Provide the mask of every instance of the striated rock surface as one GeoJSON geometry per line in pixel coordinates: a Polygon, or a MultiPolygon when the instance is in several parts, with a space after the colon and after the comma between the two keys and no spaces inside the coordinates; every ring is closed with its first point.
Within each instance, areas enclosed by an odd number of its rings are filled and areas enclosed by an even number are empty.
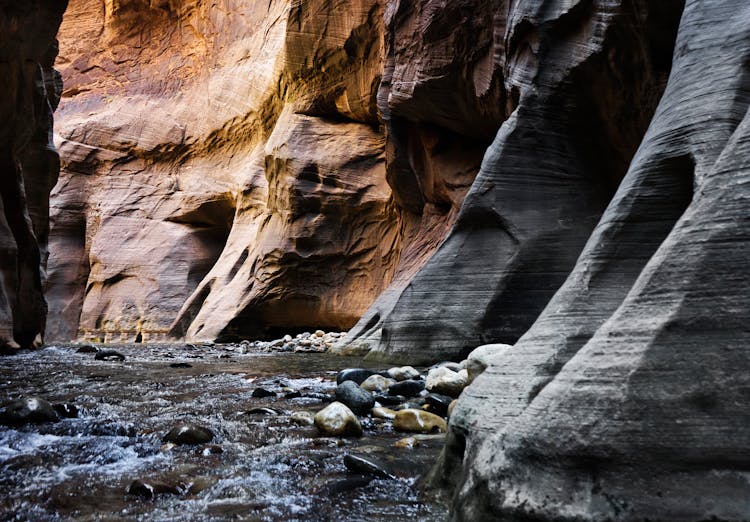
{"type": "Polygon", "coordinates": [[[16,2],[0,0],[0,75],[3,95],[0,104],[0,229],[0,348],[40,346],[45,332],[47,305],[43,295],[43,284],[46,277],[49,203],[49,194],[57,179],[59,171],[59,158],[52,142],[52,115],[58,103],[62,89],[60,76],[53,68],[57,51],[56,35],[67,1],[39,0],[16,2]]]}
{"type": "MultiPolygon", "coordinates": [[[[750,437],[748,418],[748,330],[750,281],[743,266],[750,247],[748,209],[750,132],[749,109],[750,7],[738,0],[686,1],[680,24],[670,79],[656,113],[622,183],[570,275],[530,330],[512,347],[488,359],[487,369],[465,390],[453,414],[447,450],[434,479],[455,483],[454,520],[517,519],[598,520],[746,520],[749,516],[746,447],[750,437]],[[463,461],[463,475],[450,472],[463,461]]],[[[676,2],[661,12],[675,18],[683,12],[676,2]]]]}

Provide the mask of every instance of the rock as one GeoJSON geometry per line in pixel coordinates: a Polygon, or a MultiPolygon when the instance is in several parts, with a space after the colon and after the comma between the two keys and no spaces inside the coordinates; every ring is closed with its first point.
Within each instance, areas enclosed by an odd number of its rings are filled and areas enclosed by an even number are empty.
{"type": "Polygon", "coordinates": [[[369,474],[367,475],[353,475],[341,480],[331,481],[326,487],[326,493],[330,496],[334,496],[366,486],[376,478],[369,474]]]}
{"type": "Polygon", "coordinates": [[[378,404],[389,406],[387,405],[393,406],[398,405],[404,403],[407,399],[406,397],[399,395],[392,395],[374,394],[373,396],[378,404]]]}
{"type": "Polygon", "coordinates": [[[411,379],[415,379],[419,377],[420,373],[414,368],[410,366],[404,366],[402,367],[398,367],[390,368],[387,372],[390,377],[397,381],[403,381],[411,379]]]}
{"type": "Polygon", "coordinates": [[[299,411],[293,413],[290,417],[290,421],[297,425],[306,426],[311,426],[315,423],[314,416],[312,413],[305,411],[299,411]]]}
{"type": "Polygon", "coordinates": [[[356,414],[365,414],[373,408],[375,401],[371,393],[363,389],[353,381],[345,381],[337,386],[335,399],[348,407],[356,414]]]}
{"type": "Polygon", "coordinates": [[[289,343],[293,341],[293,337],[291,335],[287,334],[282,339],[283,343],[289,343]]]}
{"type": "Polygon", "coordinates": [[[393,424],[395,429],[399,431],[415,432],[420,433],[447,432],[447,424],[444,419],[434,414],[422,410],[412,409],[405,409],[397,412],[393,424]]]}
{"type": "Polygon", "coordinates": [[[214,439],[214,434],[210,429],[192,424],[178,424],[161,439],[165,442],[171,442],[178,445],[191,445],[204,444],[209,442],[214,439]]]}
{"type": "Polygon", "coordinates": [[[346,406],[339,402],[334,402],[329,405],[317,413],[314,417],[315,426],[325,435],[338,436],[362,436],[362,428],[358,420],[352,411],[346,406]]]}
{"type": "Polygon", "coordinates": [[[472,351],[467,358],[465,362],[465,368],[467,371],[469,383],[473,382],[474,379],[485,370],[491,358],[504,353],[508,350],[512,349],[512,345],[502,344],[491,344],[480,346],[472,351]]]}
{"type": "Polygon", "coordinates": [[[302,393],[297,390],[293,390],[295,391],[290,391],[286,393],[285,392],[284,398],[287,399],[292,399],[302,397],[302,393]]]}
{"type": "Polygon", "coordinates": [[[96,351],[95,360],[103,360],[101,361],[110,360],[114,360],[125,361],[125,356],[117,351],[111,350],[102,350],[97,352],[96,351]]]}
{"type": "Polygon", "coordinates": [[[55,422],[59,420],[58,414],[50,403],[43,399],[36,397],[19,399],[8,404],[0,415],[0,423],[6,426],[16,427],[28,424],[40,424],[48,422],[55,422]]]}
{"type": "Polygon", "coordinates": [[[425,388],[425,381],[419,380],[405,380],[392,384],[388,389],[388,394],[391,395],[404,396],[408,398],[418,396],[425,388]]]}
{"type": "Polygon", "coordinates": [[[395,447],[402,449],[412,449],[420,445],[418,440],[413,437],[408,437],[397,440],[394,444],[394,448],[395,447]]]}
{"type": "Polygon", "coordinates": [[[260,407],[256,408],[252,408],[245,413],[251,415],[274,416],[279,415],[279,412],[270,408],[260,407]]]}
{"type": "Polygon", "coordinates": [[[251,396],[254,398],[263,398],[276,397],[276,393],[274,392],[261,387],[259,387],[254,390],[251,396]]]}
{"type": "Polygon", "coordinates": [[[343,459],[345,467],[350,471],[357,474],[371,475],[376,478],[390,480],[394,480],[395,478],[392,474],[387,471],[383,466],[365,458],[349,454],[346,454],[343,459]]]}
{"type": "Polygon", "coordinates": [[[89,353],[95,353],[99,352],[99,348],[95,346],[88,344],[89,345],[84,345],[80,347],[76,350],[76,353],[88,354],[89,353]]]}
{"type": "Polygon", "coordinates": [[[182,362],[177,362],[179,363],[173,363],[169,364],[170,368],[177,368],[175,369],[184,368],[191,368],[192,366],[191,364],[182,362]]]}
{"type": "Polygon", "coordinates": [[[138,496],[148,499],[152,499],[159,494],[170,494],[179,495],[183,494],[184,490],[180,485],[174,485],[163,482],[155,481],[147,479],[136,479],[128,486],[127,493],[131,495],[138,496]]]}
{"type": "Polygon", "coordinates": [[[380,407],[376,407],[371,410],[372,416],[376,418],[391,420],[395,418],[396,412],[392,410],[385,408],[380,407]]]}
{"type": "Polygon", "coordinates": [[[457,397],[469,383],[465,374],[465,369],[458,373],[444,366],[430,370],[427,376],[426,383],[426,389],[431,392],[457,397]]]}
{"type": "Polygon", "coordinates": [[[455,401],[452,397],[435,393],[430,393],[424,397],[426,404],[430,405],[432,412],[443,417],[448,416],[449,406],[455,401]]]}
{"type": "Polygon", "coordinates": [[[345,381],[350,380],[360,385],[369,377],[376,373],[367,369],[355,368],[351,368],[340,371],[337,375],[336,380],[337,384],[340,384],[345,381]]]}
{"type": "Polygon", "coordinates": [[[59,403],[53,405],[53,408],[60,418],[77,418],[79,414],[79,410],[76,405],[67,403],[59,403]]]}
{"type": "Polygon", "coordinates": [[[222,446],[214,444],[209,444],[199,450],[200,455],[207,456],[223,454],[224,450],[222,446]]]}
{"type": "Polygon", "coordinates": [[[375,374],[370,376],[362,382],[361,387],[365,390],[372,392],[386,392],[391,385],[396,382],[392,379],[375,374]]]}
{"type": "Polygon", "coordinates": [[[452,415],[455,408],[458,403],[458,399],[454,400],[449,404],[447,412],[447,416],[450,418],[452,415]]]}
{"type": "Polygon", "coordinates": [[[314,336],[320,338],[322,338],[325,334],[325,332],[321,330],[317,330],[314,332],[314,336]]]}

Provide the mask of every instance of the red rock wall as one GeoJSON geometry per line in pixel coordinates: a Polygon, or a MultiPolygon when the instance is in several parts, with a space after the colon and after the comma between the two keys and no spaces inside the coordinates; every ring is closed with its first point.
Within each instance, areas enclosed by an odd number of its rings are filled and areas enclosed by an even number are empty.
{"type": "Polygon", "coordinates": [[[4,93],[0,102],[0,190],[0,348],[13,348],[40,345],[44,334],[47,307],[41,288],[46,276],[49,194],[59,174],[59,159],[52,142],[52,114],[57,105],[62,87],[59,75],[53,68],[57,47],[56,35],[67,1],[31,0],[27,2],[0,1],[0,90],[4,93]]]}

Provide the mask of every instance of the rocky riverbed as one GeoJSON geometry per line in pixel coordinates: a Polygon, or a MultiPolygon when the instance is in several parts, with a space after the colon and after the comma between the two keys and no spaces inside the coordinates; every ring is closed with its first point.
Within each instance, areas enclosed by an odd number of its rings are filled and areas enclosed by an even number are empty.
{"type": "Polygon", "coordinates": [[[428,377],[427,368],[377,368],[355,358],[341,358],[318,352],[338,336],[321,332],[270,343],[246,343],[231,345],[183,345],[55,346],[5,357],[0,372],[0,406],[4,407],[0,435],[0,519],[20,520],[141,518],[167,520],[215,520],[233,518],[245,520],[443,520],[447,507],[422,493],[420,479],[435,460],[444,440],[445,419],[452,397],[426,389],[440,372],[459,375],[461,368],[443,368],[428,377]],[[357,427],[336,435],[330,424],[332,408],[346,417],[345,422],[357,427]]]}

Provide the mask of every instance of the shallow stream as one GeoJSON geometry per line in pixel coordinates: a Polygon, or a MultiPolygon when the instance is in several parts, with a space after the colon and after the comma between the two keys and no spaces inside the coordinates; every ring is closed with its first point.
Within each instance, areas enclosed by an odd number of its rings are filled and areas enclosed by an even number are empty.
{"type": "Polygon", "coordinates": [[[92,353],[76,353],[75,346],[55,346],[0,359],[0,407],[20,397],[38,396],[54,403],[74,404],[79,410],[78,417],[15,429],[0,427],[0,518],[4,520],[173,520],[426,521],[446,519],[445,506],[420,494],[419,479],[433,463],[443,442],[439,437],[426,437],[413,449],[396,448],[393,443],[407,435],[395,432],[386,420],[363,418],[364,437],[342,439],[321,437],[315,428],[292,424],[290,414],[299,410],[319,411],[335,387],[335,375],[342,367],[363,366],[362,360],[319,354],[270,353],[239,353],[226,346],[136,345],[115,347],[127,357],[124,362],[95,360],[92,353]],[[393,480],[374,480],[365,486],[353,488],[342,458],[348,453],[375,459],[397,478],[393,480]],[[210,428],[216,436],[209,445],[164,447],[162,437],[176,424],[187,421],[210,428]],[[150,499],[126,493],[130,484],[137,479],[174,485],[179,493],[162,493],[150,499]],[[252,393],[258,386],[276,392],[277,398],[252,398],[252,393]],[[258,407],[272,408],[278,415],[247,412],[258,407]]]}

